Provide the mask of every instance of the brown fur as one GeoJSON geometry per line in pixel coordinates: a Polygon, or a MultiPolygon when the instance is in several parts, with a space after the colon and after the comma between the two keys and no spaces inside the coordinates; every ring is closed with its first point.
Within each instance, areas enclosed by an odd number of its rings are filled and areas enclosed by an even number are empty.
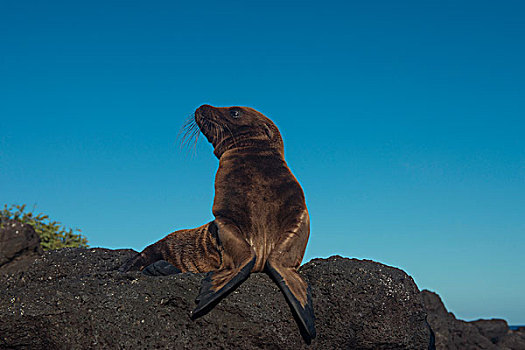
{"type": "Polygon", "coordinates": [[[157,242],[147,247],[140,253],[128,261],[121,269],[122,271],[141,270],[153,263],[160,260],[164,260],[169,262],[183,272],[202,273],[218,269],[220,267],[221,259],[220,247],[217,241],[217,229],[214,222],[209,223],[194,229],[186,229],[173,232],[157,242]]]}
{"type": "Polygon", "coordinates": [[[309,235],[309,217],[302,188],[285,162],[283,142],[278,129],[272,121],[252,108],[244,107],[230,107],[218,108],[203,104],[195,113],[195,121],[204,135],[214,147],[214,153],[220,161],[215,181],[215,196],[212,210],[215,217],[214,221],[195,229],[177,231],[149,247],[127,264],[126,269],[141,269],[157,260],[165,259],[183,272],[210,272],[202,287],[197,300],[199,304],[194,312],[197,316],[208,311],[221,298],[243,281],[252,272],[267,272],[279,285],[310,338],[316,337],[313,322],[313,312],[307,284],[297,272],[303,257],[309,235]]]}

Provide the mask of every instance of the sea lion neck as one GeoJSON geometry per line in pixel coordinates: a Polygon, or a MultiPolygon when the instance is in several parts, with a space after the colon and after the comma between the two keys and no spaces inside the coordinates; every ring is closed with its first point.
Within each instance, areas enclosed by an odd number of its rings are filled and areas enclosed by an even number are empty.
{"type": "Polygon", "coordinates": [[[222,156],[226,153],[233,154],[231,153],[240,152],[242,153],[248,151],[252,153],[274,153],[278,155],[284,159],[284,147],[276,147],[267,140],[243,140],[233,141],[228,139],[221,142],[214,148],[214,155],[220,160],[222,156]]]}
{"type": "Polygon", "coordinates": [[[274,159],[280,159],[284,162],[284,154],[280,152],[276,149],[263,148],[255,146],[245,146],[243,147],[238,147],[226,150],[222,152],[214,152],[217,158],[221,161],[227,158],[234,157],[238,158],[239,157],[243,157],[248,154],[252,156],[261,156],[265,157],[270,156],[274,159]]]}

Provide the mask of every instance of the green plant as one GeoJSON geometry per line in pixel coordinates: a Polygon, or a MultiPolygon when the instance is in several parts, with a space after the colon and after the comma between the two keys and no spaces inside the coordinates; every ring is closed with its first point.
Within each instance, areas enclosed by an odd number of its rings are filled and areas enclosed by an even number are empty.
{"type": "Polygon", "coordinates": [[[81,232],[81,230],[62,227],[59,222],[54,221],[50,221],[48,216],[41,213],[35,215],[31,212],[25,212],[26,205],[11,205],[9,208],[6,203],[3,210],[0,211],[0,224],[8,220],[14,220],[31,225],[35,230],[39,236],[41,241],[41,245],[44,250],[50,250],[68,247],[88,247],[88,242],[86,238],[77,232],[81,232]]]}

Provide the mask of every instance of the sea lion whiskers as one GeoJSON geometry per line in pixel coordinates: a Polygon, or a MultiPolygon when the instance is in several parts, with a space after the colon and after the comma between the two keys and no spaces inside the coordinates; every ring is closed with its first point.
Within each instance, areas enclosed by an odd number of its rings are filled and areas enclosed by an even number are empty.
{"type": "Polygon", "coordinates": [[[178,135],[178,138],[180,141],[181,148],[186,148],[193,151],[194,154],[196,150],[196,145],[198,141],[200,135],[200,131],[199,127],[195,121],[194,113],[190,115],[181,128],[178,135]]]}

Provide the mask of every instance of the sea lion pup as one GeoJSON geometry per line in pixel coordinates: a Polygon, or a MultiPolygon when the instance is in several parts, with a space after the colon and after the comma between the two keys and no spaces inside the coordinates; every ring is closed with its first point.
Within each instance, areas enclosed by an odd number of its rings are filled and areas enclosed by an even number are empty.
{"type": "Polygon", "coordinates": [[[199,228],[174,232],[162,240],[150,246],[123,266],[122,270],[144,269],[151,274],[163,274],[181,271],[208,272],[196,299],[197,306],[191,316],[196,318],[208,312],[224,297],[249,277],[251,272],[266,272],[277,284],[283,293],[301,329],[301,333],[308,343],[316,335],[310,288],[297,271],[301,263],[309,236],[309,218],[303,190],[285,162],[283,141],[278,129],[272,121],[254,109],[246,107],[226,107],[220,108],[204,105],[196,110],[194,119],[200,130],[214,147],[214,153],[220,161],[215,180],[215,196],[212,210],[215,220],[199,228]]]}

